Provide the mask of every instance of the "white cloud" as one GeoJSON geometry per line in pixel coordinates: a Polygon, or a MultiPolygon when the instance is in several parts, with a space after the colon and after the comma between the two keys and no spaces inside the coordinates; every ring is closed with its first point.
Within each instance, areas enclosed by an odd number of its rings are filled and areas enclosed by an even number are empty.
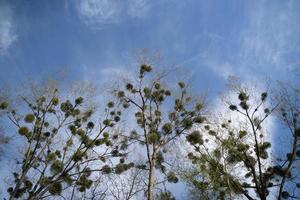
{"type": "MultiPolygon", "coordinates": [[[[238,96],[237,91],[229,91],[223,99],[218,99],[215,103],[213,107],[215,112],[222,119],[232,120],[232,126],[236,129],[242,128],[250,132],[251,132],[251,126],[247,118],[243,116],[237,112],[230,111],[229,106],[229,102],[235,105],[239,105],[238,96]]],[[[249,112],[252,113],[257,106],[260,101],[260,96],[262,92],[266,92],[262,88],[256,84],[242,84],[242,87],[247,89],[250,96],[249,104],[252,105],[249,112]]],[[[262,125],[262,131],[265,135],[264,139],[272,140],[271,133],[276,129],[275,123],[275,119],[271,114],[264,122],[262,125]]],[[[267,101],[256,113],[255,116],[261,119],[265,116],[264,107],[271,107],[267,101]]],[[[217,116],[213,118],[219,118],[217,116]]]]}
{"type": "Polygon", "coordinates": [[[130,16],[139,18],[146,17],[148,14],[150,10],[152,5],[151,5],[149,0],[131,0],[133,1],[128,1],[130,2],[128,8],[128,13],[130,16]]]}
{"type": "MultiPolygon", "coordinates": [[[[218,99],[213,106],[214,110],[217,114],[213,119],[217,119],[217,124],[222,124],[226,120],[222,121],[218,120],[218,118],[221,119],[231,120],[231,127],[234,130],[246,130],[249,134],[245,139],[244,143],[254,147],[254,137],[250,123],[246,117],[237,112],[230,111],[229,105],[220,99],[218,99]]],[[[276,138],[274,138],[277,126],[276,121],[274,114],[266,118],[266,119],[262,124],[262,129],[258,132],[264,136],[262,138],[258,138],[259,142],[270,142],[273,146],[268,150],[269,158],[261,160],[264,171],[269,166],[275,161],[273,155],[276,150],[273,145],[276,138]]],[[[252,113],[258,105],[261,97],[261,93],[265,91],[263,86],[248,82],[246,83],[242,83],[242,87],[248,89],[250,96],[249,104],[253,105],[250,109],[249,113],[253,114],[252,113]]],[[[236,166],[231,169],[230,173],[237,176],[243,181],[245,180],[250,181],[249,179],[243,179],[243,175],[247,172],[245,168],[238,166],[236,166]]],[[[237,105],[239,104],[237,91],[230,91],[224,95],[226,95],[226,101],[231,103],[237,105]]],[[[272,108],[268,101],[256,112],[254,116],[262,120],[265,115],[264,108],[272,108]]],[[[224,132],[221,136],[228,137],[228,133],[224,132]]],[[[251,195],[255,195],[254,190],[249,190],[251,195]]],[[[243,199],[242,197],[236,199],[243,199]]],[[[258,166],[256,168],[258,171],[258,166]]]]}
{"type": "Polygon", "coordinates": [[[261,6],[255,5],[250,14],[248,27],[242,32],[241,49],[240,60],[243,60],[249,63],[254,63],[258,66],[267,65],[279,69],[286,68],[290,63],[286,56],[293,53],[296,50],[294,42],[297,42],[296,34],[300,32],[298,19],[296,20],[298,15],[293,12],[295,8],[292,1],[286,3],[272,6],[266,5],[261,6]]]}
{"type": "Polygon", "coordinates": [[[84,23],[91,26],[93,28],[99,29],[103,28],[107,25],[115,24],[121,22],[125,19],[132,18],[143,18],[147,16],[151,8],[153,3],[148,0],[122,0],[124,1],[118,0],[78,0],[76,5],[79,16],[84,23]]]}
{"type": "Polygon", "coordinates": [[[97,24],[109,24],[117,22],[119,19],[120,7],[117,2],[118,1],[112,0],[80,0],[77,6],[80,18],[82,19],[84,23],[92,25],[97,24]]]}
{"type": "Polygon", "coordinates": [[[127,69],[123,67],[107,67],[109,68],[104,68],[100,70],[100,75],[103,77],[105,77],[111,80],[111,77],[122,78],[128,79],[132,80],[134,76],[131,70],[130,72],[130,69],[127,69]]]}
{"type": "Polygon", "coordinates": [[[198,59],[201,64],[213,70],[216,74],[225,79],[230,75],[240,76],[247,79],[253,79],[255,76],[258,80],[267,75],[274,74],[278,77],[294,68],[299,61],[299,36],[300,32],[299,19],[299,2],[295,1],[285,1],[272,4],[268,1],[263,1],[259,3],[248,4],[242,19],[243,23],[237,22],[228,27],[228,30],[234,29],[235,31],[231,34],[225,34],[225,36],[214,35],[214,31],[204,31],[203,36],[209,43],[197,52],[194,57],[198,59]],[[235,26],[240,27],[237,31],[235,26]]]}
{"type": "Polygon", "coordinates": [[[17,37],[17,36],[14,23],[13,20],[13,13],[12,9],[9,5],[5,3],[1,3],[0,6],[0,55],[4,55],[8,53],[8,50],[13,43],[14,42],[16,41],[17,37]]]}
{"type": "MultiPolygon", "coordinates": [[[[229,136],[227,131],[220,127],[222,123],[226,123],[231,119],[230,129],[236,133],[240,130],[245,130],[249,133],[248,138],[246,136],[244,142],[249,145],[254,146],[254,141],[251,129],[251,126],[247,118],[236,112],[231,111],[228,107],[227,101],[237,105],[239,104],[237,91],[229,90],[221,98],[217,98],[209,107],[211,114],[209,118],[210,123],[210,127],[218,132],[218,136],[222,138],[226,138],[229,136]]],[[[179,169],[183,170],[192,169],[194,166],[189,161],[185,159],[188,152],[193,152],[194,148],[187,143],[187,141],[180,141],[176,144],[182,148],[178,148],[174,145],[172,150],[173,156],[175,155],[180,158],[180,164],[176,166],[178,163],[178,158],[175,157],[173,162],[175,166],[179,169]]],[[[259,133],[263,133],[264,137],[259,139],[259,141],[270,141],[273,145],[274,141],[274,133],[276,129],[276,123],[275,118],[271,115],[263,122],[261,131],[259,133]]],[[[262,89],[265,87],[257,84],[253,84],[253,82],[241,83],[242,88],[247,88],[247,89],[251,95],[250,98],[249,103],[256,106],[258,105],[261,93],[266,91],[262,89]]],[[[220,144],[217,144],[214,136],[209,136],[203,126],[195,127],[197,131],[198,128],[203,135],[203,139],[210,139],[205,145],[209,151],[213,151],[220,144]]],[[[228,171],[233,175],[240,177],[240,180],[243,181],[243,176],[247,171],[241,166],[237,165],[232,168],[229,166],[226,167],[228,171]]],[[[269,166],[272,162],[274,158],[271,153],[270,156],[269,158],[262,161],[264,166],[269,166]]],[[[264,115],[263,106],[262,109],[258,110],[255,116],[259,117],[261,120],[264,115]]],[[[274,147],[268,151],[274,153],[275,149],[274,147]]],[[[265,102],[265,106],[269,106],[269,102],[265,102]]],[[[251,195],[255,195],[253,191],[249,191],[251,195]]],[[[249,110],[254,111],[255,107],[254,106],[249,110]]],[[[223,159],[220,159],[220,163],[224,161],[223,159]]],[[[242,197],[235,199],[243,199],[242,197]]],[[[176,195],[176,189],[174,189],[176,195]]],[[[193,153],[197,154],[196,152],[193,153]]]]}

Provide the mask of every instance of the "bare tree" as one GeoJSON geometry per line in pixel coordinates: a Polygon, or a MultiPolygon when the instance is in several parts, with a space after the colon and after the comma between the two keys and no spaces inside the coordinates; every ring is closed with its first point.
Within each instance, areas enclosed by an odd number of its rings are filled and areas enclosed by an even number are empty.
{"type": "Polygon", "coordinates": [[[109,186],[108,187],[110,192],[109,193],[112,199],[117,200],[121,200],[140,199],[144,194],[145,189],[146,191],[146,185],[144,182],[144,178],[146,174],[143,170],[136,168],[132,168],[134,169],[129,170],[121,175],[113,175],[109,178],[108,182],[109,186]]]}
{"type": "Polygon", "coordinates": [[[300,187],[300,178],[298,172],[300,168],[299,164],[300,152],[300,94],[299,89],[293,85],[280,83],[279,88],[278,94],[277,98],[281,101],[280,109],[278,115],[281,121],[286,128],[290,135],[290,139],[291,143],[285,158],[280,157],[278,160],[281,162],[276,167],[277,172],[280,177],[279,188],[278,200],[290,198],[296,199],[296,198],[300,199],[300,193],[296,193],[292,190],[300,187]]]}
{"type": "Polygon", "coordinates": [[[1,102],[1,108],[5,113],[11,124],[11,128],[15,127],[24,146],[21,157],[17,162],[17,170],[13,173],[14,179],[12,185],[8,189],[10,199],[24,198],[31,199],[39,199],[57,196],[63,198],[62,191],[74,188],[82,193],[91,188],[95,181],[92,174],[96,172],[100,172],[106,174],[117,171],[120,174],[120,165],[124,172],[133,165],[124,162],[116,165],[118,168],[113,166],[117,163],[109,161],[115,157],[124,157],[122,150],[118,149],[117,140],[110,133],[113,129],[115,123],[119,121],[121,113],[117,106],[117,102],[109,102],[105,107],[105,111],[103,117],[103,121],[97,121],[92,117],[96,109],[84,106],[86,100],[81,96],[74,98],[76,100],[69,100],[60,95],[58,89],[52,86],[41,89],[33,87],[30,89],[31,93],[26,96],[22,95],[22,102],[19,106],[19,110],[8,106],[8,102],[5,101],[1,102]]]}
{"type": "Polygon", "coordinates": [[[125,143],[131,142],[142,145],[146,149],[139,152],[144,152],[147,161],[145,164],[136,166],[137,167],[146,170],[148,173],[147,186],[147,200],[153,200],[154,198],[155,186],[161,181],[157,181],[156,173],[160,171],[166,178],[170,182],[176,183],[178,179],[173,171],[168,172],[164,162],[164,155],[167,150],[167,145],[184,135],[192,128],[194,123],[202,123],[203,121],[202,113],[203,109],[203,102],[195,102],[187,92],[187,88],[184,82],[178,82],[178,96],[172,96],[171,91],[165,87],[163,83],[164,75],[156,77],[150,80],[145,77],[152,71],[152,66],[143,63],[140,68],[138,80],[137,82],[126,82],[124,90],[117,90],[116,95],[123,103],[124,108],[128,108],[130,106],[132,109],[129,115],[135,117],[136,123],[136,128],[126,135],[122,135],[125,143]],[[169,106],[171,102],[175,102],[173,106],[169,106]]]}
{"type": "Polygon", "coordinates": [[[5,133],[5,131],[2,125],[3,121],[2,120],[3,115],[5,115],[5,112],[2,111],[6,109],[9,107],[8,101],[9,95],[9,90],[6,88],[0,88],[0,121],[0,161],[3,152],[3,148],[2,150],[3,145],[8,144],[10,137],[8,137],[5,133]]]}
{"type": "Polygon", "coordinates": [[[299,153],[299,137],[297,134],[299,131],[299,99],[294,90],[289,93],[285,90],[281,90],[279,97],[271,99],[268,92],[262,92],[257,96],[257,88],[253,90],[243,87],[235,82],[232,87],[237,97],[237,101],[228,102],[228,112],[231,112],[234,116],[227,114],[218,117],[216,116],[205,122],[205,126],[200,128],[186,137],[188,141],[195,149],[188,154],[189,159],[198,167],[194,177],[188,177],[188,182],[199,191],[205,192],[210,191],[215,194],[215,198],[221,199],[244,198],[251,200],[258,198],[262,200],[270,198],[283,199],[291,198],[298,199],[297,195],[289,193],[285,188],[290,188],[291,182],[287,185],[287,181],[294,181],[299,180],[296,168],[297,157],[299,153]],[[290,149],[285,158],[279,157],[270,148],[273,143],[271,136],[272,130],[268,129],[267,123],[271,116],[274,120],[278,111],[280,114],[280,119],[286,128],[282,130],[285,134],[290,133],[291,137],[285,137],[286,139],[291,138],[292,143],[282,143],[284,149],[290,149]]]}

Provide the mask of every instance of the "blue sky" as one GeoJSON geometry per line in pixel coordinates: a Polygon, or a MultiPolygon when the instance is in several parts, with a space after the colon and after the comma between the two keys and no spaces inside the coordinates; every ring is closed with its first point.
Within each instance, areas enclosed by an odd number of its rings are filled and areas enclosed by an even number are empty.
{"type": "Polygon", "coordinates": [[[180,1],[172,0],[121,0],[27,1],[1,0],[0,7],[0,66],[1,70],[0,81],[9,84],[14,84],[27,78],[28,75],[41,78],[53,76],[63,67],[68,67],[68,79],[81,79],[98,80],[107,75],[109,71],[125,71],[135,69],[128,59],[128,55],[137,50],[145,48],[158,51],[162,54],[167,65],[171,66],[176,65],[189,72],[193,84],[200,88],[208,88],[215,91],[222,85],[229,75],[236,75],[249,79],[258,79],[264,77],[270,77],[276,79],[286,79],[299,62],[300,46],[300,1],[209,1],[191,0],[180,1]]]}
{"type": "Polygon", "coordinates": [[[249,1],[235,0],[100,0],[55,0],[47,1],[29,0],[25,1],[11,0],[0,0],[0,84],[17,86],[30,77],[36,79],[42,80],[49,77],[55,77],[60,70],[67,68],[66,81],[87,80],[97,83],[110,80],[110,77],[115,77],[117,73],[130,73],[136,69],[132,57],[133,52],[146,48],[155,51],[159,51],[164,58],[163,67],[170,69],[175,66],[187,77],[195,90],[204,91],[211,91],[213,95],[223,90],[228,76],[233,75],[241,77],[245,81],[260,81],[269,78],[273,80],[290,80],[294,78],[293,73],[294,69],[300,68],[300,0],[253,0],[249,1]]]}

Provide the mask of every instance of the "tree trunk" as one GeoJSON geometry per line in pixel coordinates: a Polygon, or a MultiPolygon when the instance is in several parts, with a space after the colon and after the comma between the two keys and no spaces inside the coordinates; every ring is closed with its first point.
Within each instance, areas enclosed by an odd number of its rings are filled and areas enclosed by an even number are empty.
{"type": "Polygon", "coordinates": [[[265,194],[262,194],[260,197],[261,200],[267,200],[265,194]]]}
{"type": "Polygon", "coordinates": [[[155,160],[152,159],[152,160],[150,164],[149,174],[148,181],[149,181],[148,183],[148,187],[147,200],[154,200],[154,194],[155,178],[155,160]]]}

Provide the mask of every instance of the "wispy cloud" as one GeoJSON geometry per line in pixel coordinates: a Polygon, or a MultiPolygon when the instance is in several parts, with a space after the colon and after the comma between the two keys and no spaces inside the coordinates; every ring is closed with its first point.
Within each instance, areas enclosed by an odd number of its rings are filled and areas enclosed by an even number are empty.
{"type": "Polygon", "coordinates": [[[241,44],[240,59],[248,63],[252,63],[258,66],[262,66],[279,69],[287,68],[295,62],[288,56],[294,54],[296,49],[300,48],[294,45],[299,42],[299,37],[295,36],[300,33],[299,22],[299,14],[295,13],[295,8],[299,7],[295,1],[286,1],[285,3],[275,4],[271,6],[269,4],[257,5],[254,6],[249,15],[249,24],[241,33],[241,44]]]}
{"type": "Polygon", "coordinates": [[[13,19],[13,11],[11,7],[6,2],[2,2],[1,4],[0,2],[0,55],[4,55],[7,54],[10,47],[13,43],[14,42],[16,41],[17,37],[15,26],[13,19]]]}
{"type": "Polygon", "coordinates": [[[77,7],[79,14],[80,18],[84,21],[83,22],[89,25],[105,24],[109,24],[117,22],[119,19],[120,10],[120,6],[117,1],[111,0],[79,0],[78,3],[77,7]]]}
{"type": "Polygon", "coordinates": [[[148,0],[131,0],[133,1],[128,1],[128,7],[127,11],[130,16],[139,18],[146,17],[148,14],[152,6],[151,2],[148,0]]]}
{"type": "Polygon", "coordinates": [[[112,67],[108,68],[104,68],[100,70],[100,75],[107,78],[107,80],[111,80],[110,76],[111,77],[115,77],[120,78],[131,80],[135,79],[134,78],[134,75],[132,71],[130,69],[123,67],[112,67]]]}
{"type": "MultiPolygon", "coordinates": [[[[228,91],[224,96],[224,102],[220,99],[214,102],[213,108],[213,112],[216,114],[210,119],[218,124],[227,123],[229,119],[231,122],[229,126],[231,130],[236,133],[242,130],[246,131],[250,134],[244,138],[244,143],[250,145],[252,149],[255,146],[253,132],[249,120],[244,116],[237,112],[233,112],[228,108],[230,104],[238,105],[239,101],[237,99],[237,91],[228,91]]],[[[266,142],[270,142],[274,145],[275,134],[277,127],[276,118],[271,114],[262,124],[262,128],[258,133],[263,135],[257,140],[261,143],[266,142]]],[[[250,96],[249,105],[251,105],[248,112],[252,113],[259,104],[260,94],[266,91],[260,88],[262,87],[249,82],[242,85],[248,88],[250,96]]],[[[243,175],[247,173],[246,169],[242,167],[237,165],[231,169],[230,173],[239,177],[244,181],[248,178],[243,179],[243,175]]],[[[268,150],[269,156],[267,159],[262,160],[263,166],[268,166],[274,161],[274,157],[272,155],[276,150],[276,146],[272,146],[272,148],[268,150]]],[[[256,112],[255,117],[258,117],[259,119],[263,119],[265,115],[264,108],[269,107],[273,107],[267,102],[262,105],[260,109],[256,112]]],[[[224,129],[219,129],[219,137],[223,138],[228,138],[228,130],[224,132],[224,129]]],[[[214,142],[210,143],[210,141],[207,146],[213,150],[215,146],[214,142]]],[[[207,136],[211,142],[215,140],[213,138],[211,141],[211,136],[207,136]]],[[[254,195],[254,191],[249,190],[251,195],[254,195]]],[[[262,168],[266,171],[266,167],[262,168]]],[[[218,130],[218,128],[215,129],[218,130]]]]}
{"type": "Polygon", "coordinates": [[[298,11],[300,7],[299,1],[289,1],[279,2],[272,4],[268,1],[261,1],[247,5],[245,9],[240,21],[233,22],[226,28],[226,32],[221,32],[226,36],[219,36],[216,30],[203,30],[203,38],[209,43],[197,51],[194,57],[198,59],[200,64],[212,69],[216,74],[225,79],[230,75],[236,75],[251,79],[258,76],[265,76],[269,74],[274,73],[279,76],[293,69],[299,61],[300,43],[299,35],[300,33],[300,16],[298,11]]]}
{"type": "Polygon", "coordinates": [[[151,8],[152,3],[148,0],[123,0],[125,1],[117,0],[78,0],[76,5],[78,13],[80,18],[85,24],[89,25],[93,28],[101,29],[105,27],[105,25],[109,25],[114,24],[121,22],[125,19],[130,18],[142,18],[147,16],[151,8]]]}

